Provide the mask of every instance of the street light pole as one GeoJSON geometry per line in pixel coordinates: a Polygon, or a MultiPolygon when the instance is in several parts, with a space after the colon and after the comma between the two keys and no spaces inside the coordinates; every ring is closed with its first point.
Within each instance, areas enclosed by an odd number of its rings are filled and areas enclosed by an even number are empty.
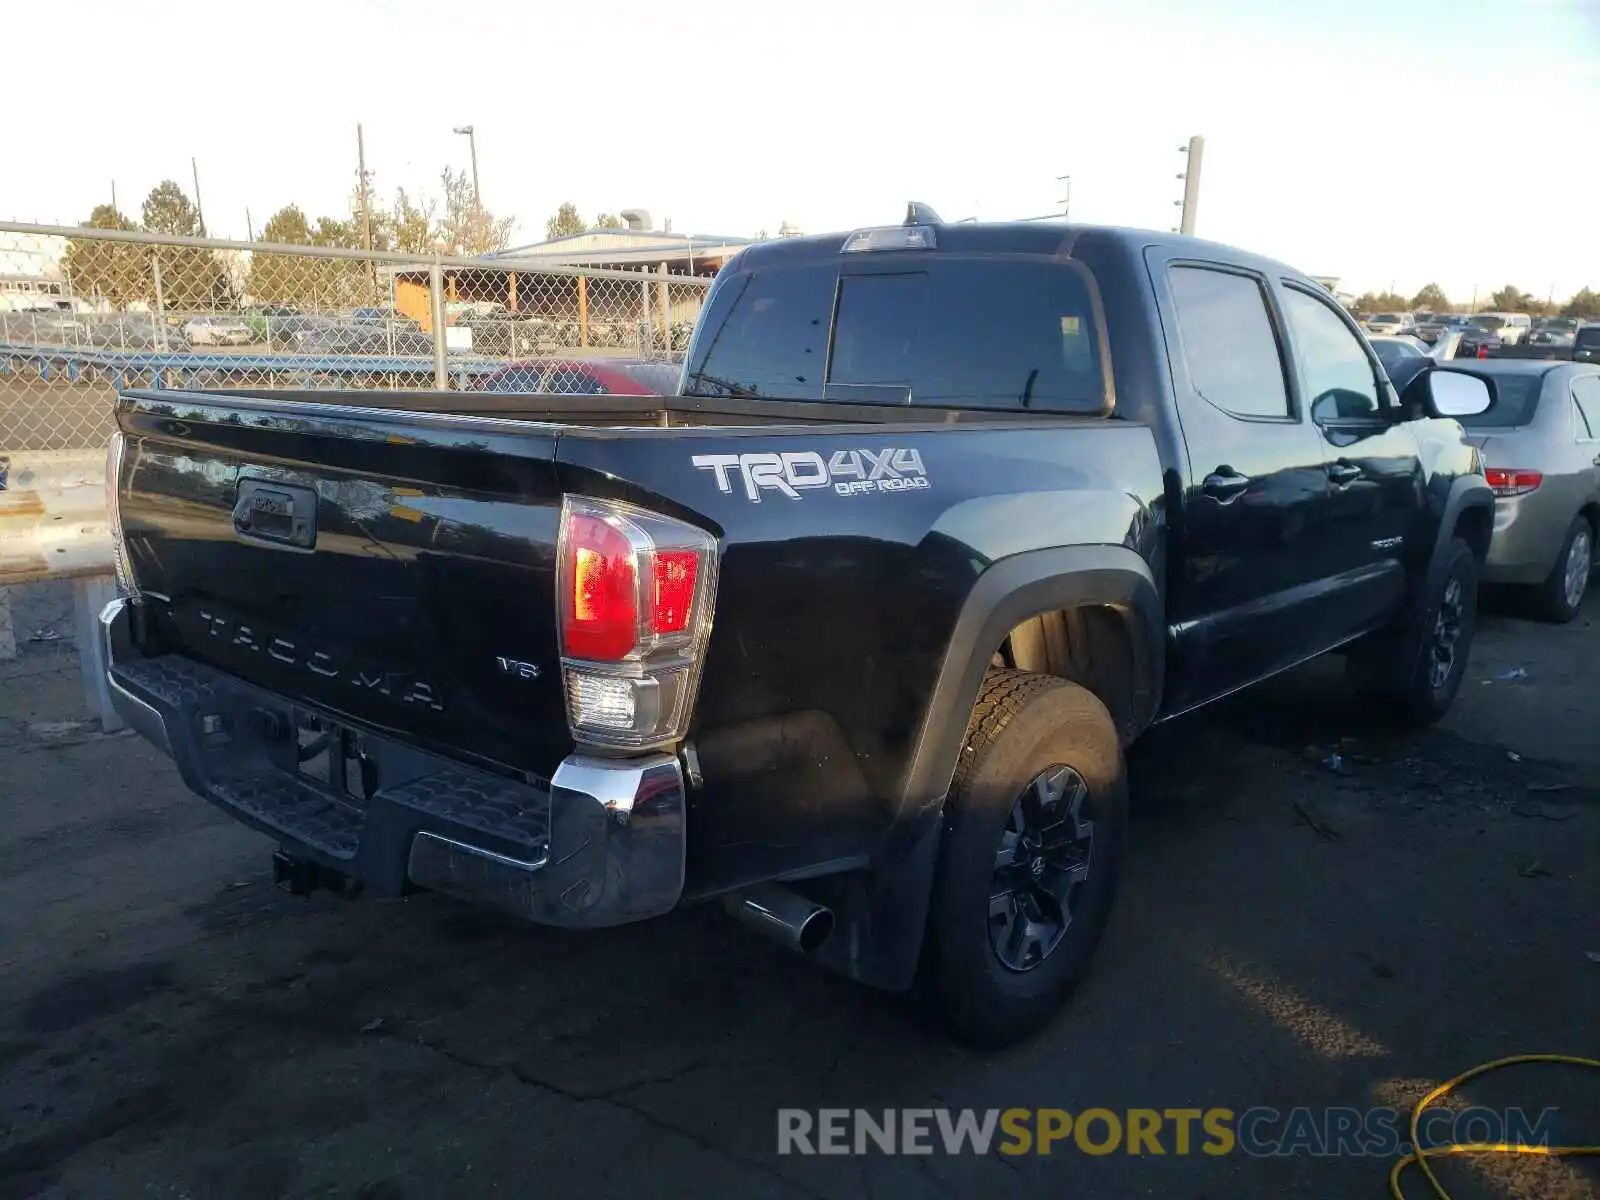
{"type": "Polygon", "coordinates": [[[481,194],[479,188],[479,180],[475,141],[475,129],[471,124],[454,128],[454,132],[459,135],[465,135],[469,141],[473,183],[474,206],[481,209],[481,194]]]}

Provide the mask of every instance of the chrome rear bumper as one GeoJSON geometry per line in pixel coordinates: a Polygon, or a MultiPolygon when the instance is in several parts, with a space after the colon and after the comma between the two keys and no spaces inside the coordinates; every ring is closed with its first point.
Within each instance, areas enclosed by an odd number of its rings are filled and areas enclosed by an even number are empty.
{"type": "Polygon", "coordinates": [[[120,598],[105,606],[99,617],[112,705],[128,726],[173,758],[188,787],[233,817],[278,839],[287,852],[325,865],[383,891],[402,892],[415,885],[497,905],[538,923],[572,927],[610,926],[654,917],[676,907],[684,886],[686,836],[684,783],[677,759],[667,754],[616,760],[571,755],[560,764],[548,785],[460,764],[372,730],[359,729],[363,753],[373,764],[377,788],[361,803],[300,772],[292,729],[307,707],[179,655],[143,658],[134,646],[130,627],[133,602],[120,598]]]}

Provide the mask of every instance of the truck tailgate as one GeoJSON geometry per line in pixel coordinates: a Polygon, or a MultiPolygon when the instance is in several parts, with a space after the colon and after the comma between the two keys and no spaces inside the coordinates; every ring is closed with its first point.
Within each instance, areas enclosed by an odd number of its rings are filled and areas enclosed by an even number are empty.
{"type": "Polygon", "coordinates": [[[214,396],[128,393],[117,407],[123,443],[118,487],[126,552],[149,619],[148,634],[163,647],[359,723],[543,775],[570,749],[557,660],[554,569],[561,500],[554,463],[555,438],[535,425],[214,396]]]}

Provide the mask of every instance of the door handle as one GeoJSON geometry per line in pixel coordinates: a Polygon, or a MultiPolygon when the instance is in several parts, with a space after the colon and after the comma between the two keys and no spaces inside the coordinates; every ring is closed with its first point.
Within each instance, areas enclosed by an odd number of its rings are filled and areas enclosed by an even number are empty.
{"type": "Polygon", "coordinates": [[[1362,468],[1353,464],[1342,462],[1328,463],[1327,473],[1330,480],[1337,485],[1345,485],[1353,482],[1363,474],[1362,468]]]}
{"type": "Polygon", "coordinates": [[[1235,497],[1249,487],[1252,481],[1250,477],[1236,472],[1231,467],[1223,465],[1204,478],[1203,490],[1212,497],[1225,501],[1235,497]]]}

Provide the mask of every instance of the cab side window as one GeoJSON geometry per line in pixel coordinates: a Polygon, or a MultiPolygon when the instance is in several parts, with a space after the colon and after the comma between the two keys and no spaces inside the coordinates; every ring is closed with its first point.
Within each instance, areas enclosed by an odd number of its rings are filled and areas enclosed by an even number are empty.
{"type": "Polygon", "coordinates": [[[1363,344],[1328,303],[1296,288],[1287,286],[1283,292],[1285,314],[1311,415],[1317,421],[1364,418],[1376,414],[1382,406],[1372,363],[1363,344]]]}
{"type": "Polygon", "coordinates": [[[1173,266],[1169,274],[1184,362],[1195,390],[1212,405],[1230,415],[1243,418],[1284,418],[1292,415],[1280,349],[1260,282],[1248,275],[1197,266],[1173,266]]]}

